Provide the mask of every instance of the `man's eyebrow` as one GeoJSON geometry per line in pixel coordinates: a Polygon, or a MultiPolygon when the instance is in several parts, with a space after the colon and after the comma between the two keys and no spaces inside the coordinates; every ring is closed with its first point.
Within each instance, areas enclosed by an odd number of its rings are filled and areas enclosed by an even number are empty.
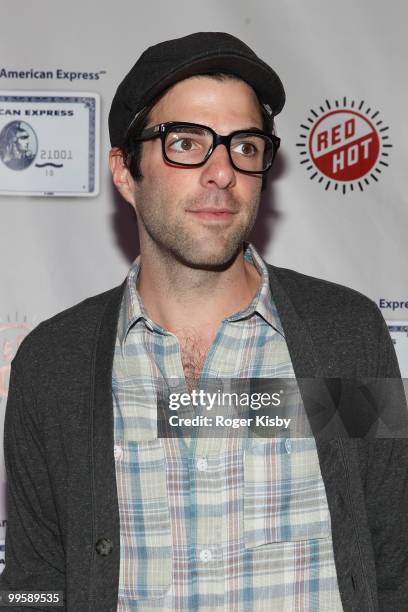
{"type": "Polygon", "coordinates": [[[176,127],[175,131],[186,132],[195,132],[199,133],[207,130],[207,126],[195,125],[190,125],[186,124],[188,125],[179,125],[174,126],[176,127]]]}
{"type": "Polygon", "coordinates": [[[234,130],[236,131],[240,131],[244,132],[247,131],[262,131],[262,128],[260,128],[257,126],[253,126],[249,127],[241,128],[238,130],[234,130]]]}

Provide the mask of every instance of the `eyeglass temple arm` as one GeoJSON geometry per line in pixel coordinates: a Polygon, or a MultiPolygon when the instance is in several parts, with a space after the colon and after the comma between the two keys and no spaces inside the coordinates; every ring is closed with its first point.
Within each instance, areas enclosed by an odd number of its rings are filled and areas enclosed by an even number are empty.
{"type": "Polygon", "coordinates": [[[157,125],[149,128],[145,128],[141,133],[140,135],[134,138],[134,140],[146,140],[160,135],[161,131],[161,125],[157,125]]]}

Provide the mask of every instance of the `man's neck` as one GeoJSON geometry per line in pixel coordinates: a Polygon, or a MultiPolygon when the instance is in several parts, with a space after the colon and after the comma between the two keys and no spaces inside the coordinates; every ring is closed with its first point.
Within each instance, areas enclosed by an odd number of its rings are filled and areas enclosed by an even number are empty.
{"type": "Polygon", "coordinates": [[[137,286],[144,306],[150,318],[164,328],[174,333],[187,325],[196,329],[216,330],[223,319],[248,306],[260,285],[260,276],[254,265],[245,260],[242,249],[230,266],[222,270],[207,270],[191,268],[173,259],[154,257],[140,256],[140,269],[137,286]]]}

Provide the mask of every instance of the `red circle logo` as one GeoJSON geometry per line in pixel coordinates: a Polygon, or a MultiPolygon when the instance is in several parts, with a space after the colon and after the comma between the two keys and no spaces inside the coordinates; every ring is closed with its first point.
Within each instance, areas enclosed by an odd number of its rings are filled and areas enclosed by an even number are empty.
{"type": "Polygon", "coordinates": [[[320,106],[318,111],[312,109],[306,123],[301,125],[302,131],[300,138],[304,140],[297,143],[301,159],[300,163],[311,173],[310,179],[317,178],[319,183],[324,183],[326,190],[332,186],[336,191],[340,184],[344,195],[347,190],[353,191],[355,182],[362,192],[365,185],[370,184],[371,180],[378,181],[384,167],[388,166],[388,148],[392,146],[388,141],[389,137],[387,133],[389,129],[378,116],[379,112],[373,110],[369,107],[364,108],[365,103],[361,102],[357,109],[354,100],[348,105],[345,97],[341,106],[337,99],[333,106],[326,99],[325,106],[320,106]]]}
{"type": "Polygon", "coordinates": [[[309,153],[317,169],[328,178],[341,181],[354,181],[361,178],[372,170],[376,163],[379,155],[380,145],[378,134],[371,122],[361,114],[351,110],[340,110],[327,113],[317,121],[312,130],[308,142],[309,153]]]}

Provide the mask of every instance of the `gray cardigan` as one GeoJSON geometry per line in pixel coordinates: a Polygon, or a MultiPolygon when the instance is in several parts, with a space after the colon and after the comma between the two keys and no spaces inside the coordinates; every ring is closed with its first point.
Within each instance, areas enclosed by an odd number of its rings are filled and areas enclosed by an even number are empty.
{"type": "MultiPolygon", "coordinates": [[[[92,297],[38,325],[22,343],[12,363],[9,395],[6,412],[4,445],[8,482],[8,523],[6,535],[6,565],[0,580],[0,589],[64,590],[66,599],[64,609],[70,612],[104,612],[116,610],[120,559],[120,538],[113,449],[113,413],[111,387],[112,364],[118,314],[125,283],[118,287],[92,297]]],[[[331,516],[334,552],[341,597],[345,611],[408,611],[408,442],[404,439],[384,439],[375,441],[339,439],[317,439],[317,448],[331,516]]],[[[297,378],[340,377],[399,377],[399,371],[392,343],[385,323],[376,305],[366,297],[350,289],[288,270],[268,265],[273,296],[280,316],[297,378]]],[[[13,608],[25,612],[30,607],[13,608]]]]}

